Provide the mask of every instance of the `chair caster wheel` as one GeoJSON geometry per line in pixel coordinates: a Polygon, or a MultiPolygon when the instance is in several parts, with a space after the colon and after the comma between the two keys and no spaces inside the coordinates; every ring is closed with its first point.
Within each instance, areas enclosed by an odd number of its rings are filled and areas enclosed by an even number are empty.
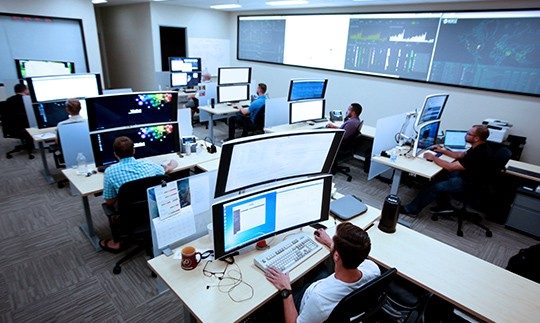
{"type": "Polygon", "coordinates": [[[57,188],[61,189],[65,187],[65,184],[63,182],[59,181],[58,183],[57,181],[57,188]]]}
{"type": "Polygon", "coordinates": [[[35,156],[34,155],[30,155],[27,157],[31,160],[35,158],[35,156]]]}
{"type": "Polygon", "coordinates": [[[121,273],[121,267],[119,266],[115,266],[113,269],[113,274],[117,275],[121,273]]]}
{"type": "Polygon", "coordinates": [[[431,220],[436,221],[438,221],[438,215],[435,215],[435,214],[431,216],[431,220]]]}
{"type": "Polygon", "coordinates": [[[11,155],[6,154],[6,158],[9,159],[13,158],[13,156],[11,155]]]}
{"type": "Polygon", "coordinates": [[[350,178],[349,178],[345,181],[350,182],[353,180],[350,178]]]}
{"type": "Polygon", "coordinates": [[[459,230],[457,233],[457,234],[459,237],[463,237],[463,231],[459,230]]]}
{"type": "Polygon", "coordinates": [[[486,237],[492,237],[493,235],[491,231],[486,231],[486,237]]]}
{"type": "Polygon", "coordinates": [[[157,274],[156,273],[152,271],[151,273],[151,277],[153,278],[157,278],[157,274]]]}

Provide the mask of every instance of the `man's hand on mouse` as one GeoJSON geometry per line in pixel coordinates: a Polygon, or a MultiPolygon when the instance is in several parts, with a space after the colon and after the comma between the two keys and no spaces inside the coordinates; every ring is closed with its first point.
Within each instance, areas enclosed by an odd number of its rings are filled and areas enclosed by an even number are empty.
{"type": "Polygon", "coordinates": [[[318,229],[314,232],[315,238],[315,240],[329,248],[331,248],[331,247],[333,243],[332,238],[328,235],[324,229],[318,229]]]}

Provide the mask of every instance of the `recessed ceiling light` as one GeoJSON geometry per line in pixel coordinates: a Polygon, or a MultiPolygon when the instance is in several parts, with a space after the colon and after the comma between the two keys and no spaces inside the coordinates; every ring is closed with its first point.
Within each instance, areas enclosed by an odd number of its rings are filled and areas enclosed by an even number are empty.
{"type": "Polygon", "coordinates": [[[284,0],[282,1],[268,1],[267,0],[266,5],[272,6],[276,6],[297,5],[301,5],[308,4],[309,2],[305,0],[284,0]]]}
{"type": "Polygon", "coordinates": [[[92,0],[93,5],[94,4],[98,4],[107,3],[107,0],[92,0]]]}
{"type": "Polygon", "coordinates": [[[210,8],[215,9],[232,9],[239,8],[243,7],[239,4],[222,4],[218,5],[211,5],[210,8]]]}

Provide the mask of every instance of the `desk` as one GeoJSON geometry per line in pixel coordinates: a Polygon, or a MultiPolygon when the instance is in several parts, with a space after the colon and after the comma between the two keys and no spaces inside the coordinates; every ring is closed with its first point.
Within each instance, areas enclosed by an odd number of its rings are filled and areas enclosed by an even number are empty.
{"type": "Polygon", "coordinates": [[[197,164],[197,168],[198,168],[206,172],[211,171],[218,170],[219,166],[220,159],[215,159],[213,160],[212,160],[200,163],[197,164]]]}
{"type": "MultiPolygon", "coordinates": [[[[210,119],[208,125],[208,135],[212,143],[215,144],[214,139],[213,129],[214,121],[214,115],[218,115],[236,114],[240,110],[231,105],[225,104],[215,104],[213,109],[210,105],[200,106],[199,105],[199,109],[206,112],[210,114],[210,119]]],[[[249,101],[245,101],[238,104],[243,105],[249,104],[249,101]]]]}
{"type": "Polygon", "coordinates": [[[540,315],[540,285],[473,256],[400,225],[394,234],[385,234],[375,226],[368,231],[372,244],[370,258],[376,262],[386,267],[396,267],[400,275],[445,299],[465,311],[486,321],[503,322],[537,322],[540,315]]]}
{"type": "Polygon", "coordinates": [[[533,181],[540,182],[540,166],[519,161],[514,160],[510,159],[506,165],[506,173],[533,181]]]}
{"type": "MultiPolygon", "coordinates": [[[[91,195],[100,193],[103,189],[103,181],[104,173],[98,173],[88,177],[77,175],[77,169],[64,169],[62,171],[71,184],[81,195],[86,223],[81,225],[80,228],[90,241],[96,250],[100,250],[99,243],[99,239],[95,234],[88,198],[91,195]]],[[[217,153],[211,154],[206,151],[201,151],[199,154],[193,153],[189,155],[185,155],[181,158],[176,153],[144,158],[143,160],[149,161],[158,164],[174,159],[178,162],[178,167],[173,171],[178,171],[192,168],[198,164],[217,159],[220,157],[220,147],[217,147],[217,153]]],[[[95,165],[91,165],[90,167],[95,170],[95,165]]],[[[199,144],[203,141],[198,141],[199,144]]]]}
{"type": "MultiPolygon", "coordinates": [[[[311,130],[320,129],[320,127],[324,127],[328,121],[324,121],[310,125],[306,123],[286,124],[279,125],[273,127],[265,128],[264,131],[268,133],[282,132],[291,131],[296,131],[311,130]]],[[[375,127],[363,124],[361,131],[361,135],[370,138],[374,138],[375,134],[375,127]]]]}
{"type": "Polygon", "coordinates": [[[52,142],[56,141],[56,127],[50,127],[48,128],[39,129],[37,128],[27,128],[26,130],[31,137],[35,143],[37,143],[39,148],[43,166],[42,174],[48,183],[51,184],[55,183],[55,181],[51,174],[49,169],[47,160],[44,146],[44,142],[52,142]]]}
{"type": "MultiPolygon", "coordinates": [[[[193,316],[202,322],[233,322],[242,320],[278,293],[277,289],[264,278],[264,273],[253,264],[253,257],[262,252],[253,249],[234,258],[242,272],[243,280],[250,284],[254,289],[254,297],[241,303],[235,303],[225,294],[218,291],[215,287],[207,290],[206,285],[214,285],[206,280],[202,273],[203,265],[201,264],[195,269],[191,271],[182,270],[180,266],[180,260],[162,255],[147,261],[155,273],[160,276],[171,289],[180,299],[193,316]]],[[[329,254],[329,250],[324,248],[290,272],[291,281],[295,281],[324,260],[329,254]]],[[[351,221],[360,227],[365,228],[378,219],[380,211],[370,206],[367,212],[351,221]]],[[[199,250],[213,249],[208,236],[204,236],[188,244],[199,250]]],[[[335,227],[328,227],[328,232],[332,237],[335,227]]],[[[305,227],[304,231],[313,232],[312,227],[305,227]]],[[[275,238],[279,239],[290,231],[275,238]]]]}

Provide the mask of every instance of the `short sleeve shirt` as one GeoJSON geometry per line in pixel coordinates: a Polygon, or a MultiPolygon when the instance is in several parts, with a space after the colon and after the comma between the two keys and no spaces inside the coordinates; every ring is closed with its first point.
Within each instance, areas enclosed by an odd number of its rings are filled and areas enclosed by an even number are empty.
{"type": "Polygon", "coordinates": [[[122,158],[118,163],[107,168],[104,175],[104,184],[103,197],[107,200],[112,199],[117,197],[119,188],[125,183],[135,180],[153,176],[162,175],[166,172],[163,167],[149,162],[136,160],[134,157],[129,157],[125,158],[122,158]]]}
{"type": "Polygon", "coordinates": [[[470,148],[466,153],[464,157],[458,161],[465,169],[462,176],[465,181],[474,183],[478,183],[483,182],[489,178],[493,174],[493,170],[491,166],[492,152],[488,144],[484,143],[479,145],[474,148],[470,148]]]}

